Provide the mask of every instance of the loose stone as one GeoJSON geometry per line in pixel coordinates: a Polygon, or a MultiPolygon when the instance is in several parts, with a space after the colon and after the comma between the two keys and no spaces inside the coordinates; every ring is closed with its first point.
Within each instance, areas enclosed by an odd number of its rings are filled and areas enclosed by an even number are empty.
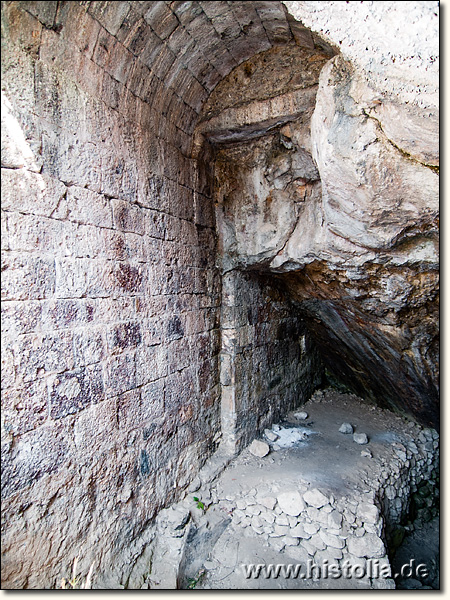
{"type": "Polygon", "coordinates": [[[329,546],[334,548],[341,549],[345,546],[345,542],[342,539],[323,530],[319,530],[319,535],[322,540],[326,546],[329,546]]]}
{"type": "Polygon", "coordinates": [[[288,515],[296,517],[305,509],[305,504],[299,492],[295,491],[288,492],[283,492],[277,496],[278,504],[282,511],[284,511],[288,515]]]}
{"type": "Polygon", "coordinates": [[[300,524],[295,527],[291,528],[290,533],[291,536],[297,538],[309,539],[311,536],[311,534],[306,532],[305,527],[300,524]]]}
{"type": "Polygon", "coordinates": [[[270,510],[274,509],[277,502],[276,498],[271,496],[266,496],[266,497],[259,499],[259,503],[270,510]]]}
{"type": "Polygon", "coordinates": [[[303,498],[307,504],[316,508],[320,508],[325,505],[329,502],[327,497],[317,489],[314,489],[307,492],[303,496],[303,498]]]}
{"type": "Polygon", "coordinates": [[[276,433],[271,430],[267,429],[265,429],[264,434],[266,438],[267,439],[271,442],[275,442],[279,437],[276,433]]]}
{"type": "Polygon", "coordinates": [[[283,542],[284,542],[285,546],[298,546],[299,542],[299,539],[294,537],[288,536],[284,536],[286,537],[282,538],[283,542]]]}
{"type": "Polygon", "coordinates": [[[355,433],[353,436],[353,440],[358,444],[363,445],[368,443],[368,438],[366,434],[364,433],[355,433]]]}
{"type": "Polygon", "coordinates": [[[320,528],[320,526],[315,522],[311,522],[313,523],[306,523],[303,525],[304,529],[307,534],[312,535],[318,532],[320,528]]]}
{"type": "Polygon", "coordinates": [[[304,411],[302,411],[294,413],[294,417],[298,420],[306,420],[308,417],[308,413],[304,411]]]}
{"type": "Polygon", "coordinates": [[[362,537],[348,538],[347,542],[348,548],[350,553],[358,557],[378,558],[385,555],[385,548],[381,539],[374,534],[367,533],[362,537]]]}
{"type": "Polygon", "coordinates": [[[353,426],[349,423],[345,422],[340,426],[339,431],[340,432],[344,434],[352,434],[354,431],[353,426]]]}

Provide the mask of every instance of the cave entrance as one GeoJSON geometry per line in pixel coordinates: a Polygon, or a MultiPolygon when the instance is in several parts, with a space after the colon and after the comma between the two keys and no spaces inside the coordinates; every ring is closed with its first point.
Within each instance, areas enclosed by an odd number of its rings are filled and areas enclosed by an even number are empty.
{"type": "Polygon", "coordinates": [[[205,170],[206,193],[213,195],[216,212],[219,263],[222,273],[221,342],[220,365],[222,436],[223,443],[231,453],[238,451],[258,433],[299,402],[305,402],[322,379],[323,369],[319,354],[311,339],[302,314],[291,301],[286,287],[276,279],[274,265],[296,228],[300,215],[306,211],[314,218],[320,203],[320,177],[312,157],[310,127],[321,70],[334,54],[333,50],[305,29],[301,44],[296,43],[275,47],[259,54],[239,66],[215,89],[204,108],[194,139],[194,147],[205,170]]]}
{"type": "MultiPolygon", "coordinates": [[[[366,166],[347,160],[348,148],[365,150],[358,135],[375,148],[378,161],[386,149],[380,133],[373,134],[373,123],[358,109],[350,92],[354,75],[350,66],[326,44],[309,34],[308,43],[279,46],[258,54],[235,69],[215,89],[204,107],[194,138],[194,153],[203,169],[204,193],[214,198],[222,287],[220,376],[222,400],[222,436],[225,444],[235,453],[281,413],[306,400],[325,377],[341,390],[351,391],[380,406],[411,416],[424,425],[438,426],[437,365],[437,307],[433,302],[437,293],[437,272],[429,265],[419,273],[415,265],[404,266],[409,245],[392,233],[391,246],[386,250],[386,236],[391,235],[392,223],[383,228],[376,211],[358,206],[358,188],[349,196],[344,184],[366,166]],[[343,155],[343,192],[323,183],[319,169],[328,148],[343,155]]],[[[435,243],[428,237],[424,244],[435,243]]]]}

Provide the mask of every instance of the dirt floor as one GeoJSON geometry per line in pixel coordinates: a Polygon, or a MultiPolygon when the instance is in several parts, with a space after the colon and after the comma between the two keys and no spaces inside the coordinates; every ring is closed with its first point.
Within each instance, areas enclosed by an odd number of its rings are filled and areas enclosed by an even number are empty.
{"type": "MultiPolygon", "coordinates": [[[[314,572],[307,573],[310,556],[303,545],[291,537],[272,537],[273,527],[279,523],[281,528],[295,527],[295,518],[288,517],[289,524],[281,520],[287,517],[276,507],[270,505],[270,500],[286,490],[299,490],[301,494],[318,488],[331,498],[351,498],[367,494],[372,497],[377,482],[389,468],[393,446],[417,435],[416,425],[387,411],[368,405],[355,396],[329,390],[317,394],[299,410],[307,412],[307,418],[299,420],[293,410],[273,431],[279,435],[278,441],[272,442],[269,454],[261,458],[254,456],[246,449],[232,461],[211,487],[191,494],[202,502],[189,537],[183,565],[180,587],[194,589],[364,589],[377,587],[369,577],[347,579],[319,576],[314,572]],[[302,564],[300,575],[281,571],[276,576],[263,570],[250,576],[248,570],[251,565],[302,564]],[[361,445],[355,442],[352,434],[342,434],[339,429],[344,422],[351,423],[355,433],[366,433],[369,443],[361,445]],[[295,429],[300,439],[290,447],[279,447],[283,439],[281,432],[295,429]],[[255,516],[249,521],[248,510],[255,516]]],[[[438,525],[436,521],[411,534],[397,551],[393,568],[413,559],[433,563],[432,576],[415,584],[412,577],[396,578],[396,588],[438,587],[438,525]]],[[[328,548],[323,555],[336,562],[342,557],[342,551],[328,548]]],[[[388,587],[395,588],[392,578],[388,587]]]]}

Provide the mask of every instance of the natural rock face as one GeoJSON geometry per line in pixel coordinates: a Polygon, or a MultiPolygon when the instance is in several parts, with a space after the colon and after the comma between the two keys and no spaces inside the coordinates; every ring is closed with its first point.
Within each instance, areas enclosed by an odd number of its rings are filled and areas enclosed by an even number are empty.
{"type": "MultiPolygon", "coordinates": [[[[273,102],[266,112],[252,101],[227,112],[227,131],[214,115],[199,128],[217,148],[215,162],[217,218],[224,269],[247,269],[271,271],[299,303],[331,375],[359,393],[383,405],[408,413],[428,424],[438,425],[438,210],[437,135],[432,108],[415,105],[404,109],[395,98],[374,88],[374,77],[338,55],[323,67],[312,96],[296,84],[289,93],[302,98],[303,114],[279,108],[279,130],[257,123],[262,114],[270,114],[272,124],[277,117],[273,102]],[[315,103],[314,113],[310,121],[308,107],[315,103]],[[423,133],[415,133],[423,122],[423,133]]],[[[237,100],[232,81],[244,77],[237,72],[254,69],[251,60],[220,85],[218,102],[222,108],[225,96],[232,108],[237,100]]],[[[215,91],[208,104],[215,106],[215,91]]],[[[305,75],[311,84],[311,72],[305,75]]]]}
{"type": "MultiPolygon", "coordinates": [[[[217,446],[222,428],[244,445],[286,405],[311,392],[322,373],[317,352],[305,353],[310,341],[279,293],[277,306],[260,310],[268,291],[258,278],[248,284],[256,303],[248,308],[241,298],[229,308],[240,319],[231,325],[245,378],[239,380],[240,390],[252,392],[222,414],[221,406],[227,399],[226,369],[219,366],[221,311],[221,281],[216,265],[216,242],[210,164],[191,156],[198,116],[211,91],[232,69],[255,54],[295,39],[284,8],[280,3],[52,2],[10,2],[2,4],[2,461],[3,534],[2,586],[6,588],[51,588],[68,574],[77,555],[82,576],[95,560],[94,586],[135,586],[133,567],[153,536],[152,520],[157,511],[179,497],[217,446]],[[274,353],[271,336],[279,330],[281,339],[274,353]],[[303,346],[294,338],[301,329],[303,346]],[[287,345],[283,331],[293,332],[287,345]]],[[[305,28],[293,28],[296,35],[311,36],[305,28]]]]}

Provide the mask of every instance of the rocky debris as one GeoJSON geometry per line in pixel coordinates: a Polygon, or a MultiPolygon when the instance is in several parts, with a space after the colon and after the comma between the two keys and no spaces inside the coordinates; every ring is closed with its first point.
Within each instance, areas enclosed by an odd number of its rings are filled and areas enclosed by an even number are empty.
{"type": "Polygon", "coordinates": [[[321,492],[317,489],[314,489],[307,492],[303,495],[303,498],[307,504],[316,508],[320,508],[329,503],[328,498],[321,492]]]}
{"type": "MultiPolygon", "coordinates": [[[[310,480],[304,478],[304,469],[299,469],[303,476],[292,480],[292,472],[286,480],[278,469],[279,462],[271,480],[263,475],[270,466],[267,462],[258,482],[252,477],[259,460],[243,452],[240,458],[243,478],[237,478],[233,461],[225,483],[221,483],[225,473],[209,488],[203,488],[196,494],[203,499],[210,498],[212,503],[204,514],[196,515],[189,495],[191,518],[181,530],[186,532],[194,524],[197,528],[212,513],[231,518],[229,538],[235,541],[248,539],[252,549],[256,546],[261,558],[267,550],[305,563],[311,557],[315,562],[327,560],[329,565],[345,559],[352,564],[366,565],[368,558],[375,558],[388,564],[386,535],[390,540],[389,523],[398,523],[409,509],[411,490],[421,511],[425,509],[431,501],[436,486],[428,474],[432,470],[425,444],[435,441],[430,434],[423,434],[423,441],[419,440],[420,427],[408,428],[408,434],[386,431],[386,413],[371,411],[370,418],[383,417],[382,445],[377,447],[370,478],[359,475],[358,484],[342,489],[340,493],[321,484],[320,489],[310,480]],[[396,450],[403,451],[404,446],[408,461],[402,464],[396,450]],[[409,448],[412,441],[416,447],[416,455],[409,448]]],[[[355,404],[351,404],[355,427],[365,424],[375,447],[378,442],[372,424],[359,414],[355,404]]],[[[385,589],[394,587],[393,579],[365,580],[367,587],[385,589]]],[[[307,457],[300,445],[281,456],[296,453],[304,468],[307,457]]],[[[336,428],[336,421],[330,420],[328,435],[345,444],[336,428]]],[[[330,411],[329,395],[323,394],[319,403],[325,413],[330,411]]],[[[228,572],[235,563],[236,553],[227,557],[228,572]]],[[[314,422],[321,423],[324,419],[314,413],[314,407],[309,404],[314,422]]],[[[178,518],[180,526],[183,522],[183,508],[173,522],[176,530],[178,518]]],[[[218,549],[208,560],[214,562],[221,555],[218,549]]],[[[282,436],[283,427],[275,424],[272,429],[282,436]]],[[[366,463],[352,452],[353,459],[361,466],[366,463]]],[[[185,540],[185,534],[180,538],[173,538],[166,529],[166,539],[185,540]]],[[[317,436],[317,443],[325,436],[317,436]]],[[[347,446],[352,447],[352,437],[347,446]]]]}
{"type": "Polygon", "coordinates": [[[278,435],[273,431],[268,429],[264,429],[264,434],[267,440],[271,442],[274,442],[279,439],[279,435],[278,435]]]}
{"type": "Polygon", "coordinates": [[[265,442],[261,440],[253,440],[253,441],[248,448],[249,452],[253,455],[260,458],[265,457],[270,452],[270,448],[268,444],[265,442]]]}
{"type": "Polygon", "coordinates": [[[304,411],[299,411],[301,412],[295,412],[294,414],[294,418],[295,418],[302,421],[307,419],[308,417],[308,413],[304,411]]]}
{"type": "Polygon", "coordinates": [[[356,557],[379,558],[387,555],[383,541],[379,537],[374,534],[366,533],[366,532],[360,537],[349,537],[347,540],[347,544],[349,552],[356,557]]]}
{"type": "Polygon", "coordinates": [[[365,449],[361,450],[361,456],[364,457],[369,458],[373,458],[372,452],[368,449],[365,449]]]}
{"type": "Polygon", "coordinates": [[[272,447],[272,449],[277,450],[283,448],[289,448],[307,440],[308,436],[316,432],[314,432],[307,428],[299,427],[282,427],[276,424],[271,427],[278,437],[272,447]]]}
{"type": "Polygon", "coordinates": [[[340,427],[338,431],[344,434],[353,434],[354,430],[352,425],[349,423],[344,422],[340,427]]]}
{"type": "Polygon", "coordinates": [[[367,435],[364,433],[354,433],[353,436],[353,441],[358,444],[363,445],[367,444],[369,440],[368,439],[367,435]]]}
{"type": "Polygon", "coordinates": [[[277,497],[278,505],[287,515],[298,516],[305,508],[305,503],[299,492],[295,491],[289,491],[281,493],[277,497]]]}

